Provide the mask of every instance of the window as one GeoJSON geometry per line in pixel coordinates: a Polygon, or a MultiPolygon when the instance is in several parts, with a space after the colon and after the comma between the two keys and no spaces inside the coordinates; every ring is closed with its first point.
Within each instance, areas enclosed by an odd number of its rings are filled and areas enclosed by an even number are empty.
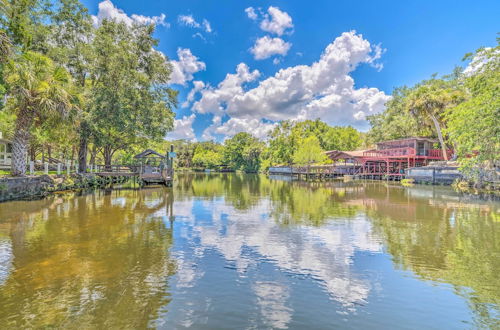
{"type": "Polygon", "coordinates": [[[7,145],[7,153],[12,153],[12,145],[13,144],[9,143],[7,145]]]}

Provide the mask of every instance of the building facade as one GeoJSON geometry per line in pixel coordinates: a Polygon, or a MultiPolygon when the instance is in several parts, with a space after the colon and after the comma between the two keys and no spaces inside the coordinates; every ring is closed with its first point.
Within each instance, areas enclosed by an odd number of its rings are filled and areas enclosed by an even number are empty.
{"type": "Polygon", "coordinates": [[[2,134],[0,132],[0,168],[10,168],[11,163],[12,159],[12,142],[8,140],[2,138],[2,134]]]}

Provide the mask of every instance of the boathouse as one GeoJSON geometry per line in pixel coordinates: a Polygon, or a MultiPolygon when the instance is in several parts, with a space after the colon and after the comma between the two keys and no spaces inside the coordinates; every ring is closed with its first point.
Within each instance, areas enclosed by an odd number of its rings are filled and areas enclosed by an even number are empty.
{"type": "Polygon", "coordinates": [[[167,185],[171,185],[173,180],[174,171],[173,170],[173,159],[176,155],[173,151],[173,146],[171,146],[171,151],[166,154],[165,156],[151,149],[148,149],[133,157],[140,162],[138,172],[140,180],[145,183],[163,183],[167,185]]]}
{"type": "Polygon", "coordinates": [[[442,150],[437,148],[438,141],[433,139],[417,137],[408,138],[379,142],[374,149],[358,151],[342,151],[334,150],[326,152],[330,159],[334,160],[334,164],[343,165],[349,164],[349,174],[373,178],[385,176],[396,178],[401,178],[404,174],[405,169],[412,167],[419,167],[428,165],[430,161],[435,161],[444,160],[442,150]]]}

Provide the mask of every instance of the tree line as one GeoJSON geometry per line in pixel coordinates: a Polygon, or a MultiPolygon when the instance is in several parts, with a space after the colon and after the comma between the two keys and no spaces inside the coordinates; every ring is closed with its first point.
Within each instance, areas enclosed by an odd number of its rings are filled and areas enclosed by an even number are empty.
{"type": "Polygon", "coordinates": [[[212,141],[200,142],[178,141],[173,142],[177,151],[178,158],[177,163],[179,167],[216,169],[221,167],[249,172],[266,171],[270,166],[289,165],[323,164],[330,162],[324,152],[328,150],[354,150],[362,146],[364,134],[350,126],[331,126],[318,119],[298,122],[290,121],[280,121],[265,140],[258,139],[249,133],[243,132],[237,134],[221,143],[212,141]]]}

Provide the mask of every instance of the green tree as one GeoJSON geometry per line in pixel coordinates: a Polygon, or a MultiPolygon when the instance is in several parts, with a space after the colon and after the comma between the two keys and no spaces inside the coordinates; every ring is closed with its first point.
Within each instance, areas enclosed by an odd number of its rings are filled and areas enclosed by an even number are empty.
{"type": "Polygon", "coordinates": [[[104,20],[96,32],[93,43],[93,49],[95,56],[90,75],[94,81],[91,89],[89,119],[97,144],[103,148],[103,157],[107,166],[111,165],[112,158],[116,151],[123,149],[143,139],[161,140],[173,126],[173,114],[172,110],[176,105],[177,92],[167,87],[171,71],[171,67],[166,58],[152,48],[158,43],[152,36],[154,32],[154,26],[135,25],[131,27],[119,22],[104,20]]]}
{"type": "Polygon", "coordinates": [[[366,117],[371,127],[366,137],[368,145],[383,141],[404,138],[413,136],[428,137],[436,137],[431,127],[425,122],[418,122],[416,116],[408,116],[408,112],[406,106],[406,102],[408,95],[415,89],[404,86],[393,89],[391,100],[386,103],[386,109],[380,113],[366,117]]]}
{"type": "MultiPolygon", "coordinates": [[[[55,61],[65,66],[71,74],[76,85],[82,94],[90,94],[90,88],[95,82],[96,76],[91,77],[89,73],[94,54],[90,41],[95,33],[95,30],[92,25],[92,19],[87,9],[77,0],[59,0],[55,9],[51,14],[51,34],[50,38],[52,46],[48,52],[49,56],[55,61]]],[[[86,172],[89,140],[92,134],[89,122],[89,105],[86,101],[81,107],[79,114],[75,122],[75,129],[78,133],[79,137],[78,150],[78,156],[79,172],[86,172]]]]}
{"type": "MultiPolygon", "coordinates": [[[[0,27],[0,65],[6,61],[12,50],[12,43],[7,33],[6,29],[0,27]]],[[[7,0],[0,0],[0,18],[5,17],[5,16],[8,12],[9,8],[9,4],[7,0]]],[[[0,77],[2,72],[0,70],[0,77]]],[[[2,20],[0,19],[0,23],[2,20]]]]}
{"type": "Polygon", "coordinates": [[[269,146],[267,152],[269,161],[269,165],[291,164],[293,160],[293,155],[295,148],[295,143],[294,138],[292,134],[293,123],[289,121],[282,121],[270,132],[269,137],[270,137],[269,146]]]}
{"type": "Polygon", "coordinates": [[[418,85],[407,97],[405,101],[405,107],[411,114],[425,122],[430,121],[434,127],[442,149],[444,159],[448,161],[447,145],[443,133],[443,128],[445,128],[444,118],[444,114],[446,110],[460,104],[464,99],[464,94],[455,82],[446,80],[433,78],[418,85]]]}
{"type": "Polygon", "coordinates": [[[201,145],[198,145],[195,150],[192,160],[192,164],[196,166],[200,166],[206,168],[212,169],[221,164],[222,162],[222,153],[212,150],[203,148],[201,145]]]}
{"type": "Polygon", "coordinates": [[[52,116],[59,116],[67,114],[73,107],[75,98],[72,91],[71,77],[65,69],[54,64],[52,60],[38,53],[32,52],[27,52],[9,63],[7,70],[6,80],[10,88],[9,109],[16,114],[16,120],[13,144],[12,175],[22,176],[26,174],[27,149],[31,131],[35,121],[43,122],[52,116]]]}
{"type": "Polygon", "coordinates": [[[223,157],[225,163],[235,170],[243,170],[247,172],[257,172],[260,167],[260,155],[264,147],[263,143],[249,133],[241,132],[231,138],[226,140],[224,144],[223,157]]]}
{"type": "Polygon", "coordinates": [[[466,59],[474,58],[477,63],[483,64],[470,74],[464,76],[464,83],[468,97],[466,101],[447,111],[445,116],[447,120],[447,132],[451,139],[456,143],[458,159],[465,171],[476,181],[482,181],[480,169],[485,167],[491,169],[500,162],[500,45],[490,49],[480,49],[474,54],[469,55],[466,59]]]}
{"type": "Polygon", "coordinates": [[[44,54],[49,44],[48,41],[50,34],[50,26],[46,23],[50,18],[52,2],[47,0],[1,0],[0,5],[0,29],[4,31],[4,34],[8,36],[9,43],[17,47],[22,51],[36,51],[44,54]]]}
{"type": "Polygon", "coordinates": [[[320,145],[319,141],[317,137],[312,135],[300,141],[298,147],[293,156],[293,160],[295,164],[304,166],[305,165],[309,165],[315,163],[320,163],[324,162],[328,159],[320,145]]]}
{"type": "Polygon", "coordinates": [[[347,126],[343,127],[339,126],[329,127],[323,139],[325,144],[321,147],[326,150],[355,150],[360,146],[362,141],[360,132],[351,126],[347,126]]]}

